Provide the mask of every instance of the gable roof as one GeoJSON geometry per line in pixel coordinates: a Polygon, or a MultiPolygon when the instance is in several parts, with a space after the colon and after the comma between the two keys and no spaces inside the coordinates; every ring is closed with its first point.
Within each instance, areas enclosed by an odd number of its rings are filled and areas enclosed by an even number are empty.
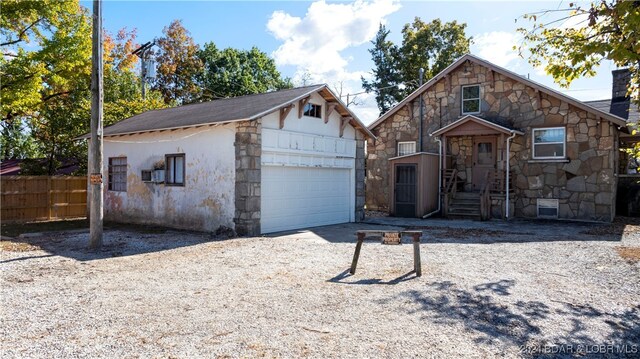
{"type": "Polygon", "coordinates": [[[523,135],[524,133],[520,131],[508,128],[494,123],[473,115],[467,115],[450,124],[435,131],[430,134],[432,136],[438,136],[445,133],[455,129],[469,122],[474,122],[479,124],[484,127],[501,133],[508,134],[514,134],[523,135]]]}
{"type": "Polygon", "coordinates": [[[404,105],[418,97],[419,95],[442,79],[458,67],[468,61],[481,65],[511,79],[525,84],[539,91],[563,100],[574,106],[608,120],[617,125],[626,127],[626,122],[624,119],[612,114],[607,111],[603,111],[548,87],[521,76],[504,68],[491,63],[474,55],[469,54],[465,54],[438,74],[432,78],[368,126],[372,130],[385,120],[393,115],[397,110],[401,109],[404,105]]]}
{"type": "MultiPolygon", "coordinates": [[[[198,126],[249,120],[254,120],[266,115],[317,92],[326,100],[337,104],[337,111],[340,115],[351,118],[352,125],[362,130],[367,136],[374,137],[368,129],[325,84],[320,84],[259,94],[228,98],[164,109],[148,111],[123,120],[104,128],[103,135],[108,136],[121,135],[163,130],[186,128],[198,126]]],[[[79,138],[89,138],[88,134],[79,138]]]]}
{"type": "Polygon", "coordinates": [[[621,117],[626,119],[628,123],[638,123],[640,120],[640,108],[636,104],[632,102],[628,98],[622,101],[612,101],[612,99],[585,101],[585,103],[600,110],[616,114],[621,117]]]}

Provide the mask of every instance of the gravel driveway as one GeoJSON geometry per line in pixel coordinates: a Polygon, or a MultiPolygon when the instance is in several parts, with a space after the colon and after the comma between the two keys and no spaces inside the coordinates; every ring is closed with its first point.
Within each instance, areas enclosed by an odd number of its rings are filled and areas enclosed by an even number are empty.
{"type": "Polygon", "coordinates": [[[422,245],[423,276],[417,279],[412,272],[412,245],[384,246],[374,241],[364,243],[356,275],[348,275],[356,229],[378,229],[381,225],[351,224],[324,227],[272,237],[213,240],[208,235],[179,232],[152,233],[118,230],[105,232],[105,249],[96,254],[85,250],[88,234],[69,234],[37,239],[1,252],[1,357],[391,357],[536,357],[540,351],[608,352],[610,357],[637,357],[640,343],[640,263],[620,257],[620,248],[640,248],[640,234],[634,230],[621,234],[603,227],[562,224],[563,230],[535,234],[541,223],[476,226],[449,220],[447,229],[439,222],[422,221],[412,226],[425,229],[425,240],[422,245]]]}

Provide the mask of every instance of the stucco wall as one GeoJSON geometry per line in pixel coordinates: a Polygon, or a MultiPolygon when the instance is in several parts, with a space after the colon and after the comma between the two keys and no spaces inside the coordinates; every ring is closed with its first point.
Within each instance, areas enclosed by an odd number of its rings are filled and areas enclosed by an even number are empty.
{"type": "MultiPolygon", "coordinates": [[[[423,93],[425,120],[422,133],[425,151],[438,152],[438,143],[428,134],[461,118],[461,86],[479,84],[481,93],[481,112],[478,116],[493,122],[523,131],[525,135],[516,137],[513,141],[510,156],[511,171],[515,172],[515,215],[521,217],[535,217],[537,198],[557,198],[559,202],[559,218],[606,221],[612,220],[615,209],[615,164],[618,130],[610,123],[558,99],[539,92],[532,88],[471,62],[467,62],[451,72],[448,78],[444,78],[423,93]],[[531,140],[531,129],[538,127],[566,127],[566,161],[532,161],[531,140]]],[[[373,130],[378,140],[368,142],[367,183],[366,203],[369,209],[388,209],[389,194],[388,159],[396,155],[398,141],[418,141],[418,98],[410,106],[401,109],[373,130]]],[[[451,151],[452,141],[447,146],[451,151]]]]}
{"type": "Polygon", "coordinates": [[[221,225],[234,228],[235,158],[234,144],[236,128],[235,123],[219,126],[149,133],[129,136],[106,137],[104,141],[105,205],[105,219],[124,222],[156,224],[188,229],[207,231],[214,231],[221,225]],[[185,153],[185,187],[163,185],[141,182],[141,169],[151,169],[156,160],[164,160],[164,154],[185,153]],[[109,157],[120,157],[127,156],[127,192],[109,191],[107,181],[109,157]]]}

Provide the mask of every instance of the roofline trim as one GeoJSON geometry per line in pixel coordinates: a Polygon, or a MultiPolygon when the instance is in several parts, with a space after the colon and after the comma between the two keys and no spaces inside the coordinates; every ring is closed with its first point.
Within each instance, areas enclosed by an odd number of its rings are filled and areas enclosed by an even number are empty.
{"type": "Polygon", "coordinates": [[[513,134],[524,135],[524,132],[517,130],[508,128],[494,123],[477,116],[471,115],[467,115],[459,119],[446,126],[439,129],[431,133],[430,136],[439,136],[467,122],[472,120],[477,121],[486,126],[505,133],[513,134]]]}
{"type": "Polygon", "coordinates": [[[590,112],[610,121],[611,122],[625,128],[627,124],[625,120],[617,116],[600,110],[581,101],[560,92],[521,76],[511,71],[480,58],[471,54],[465,54],[427,82],[413,92],[402,101],[388,111],[370,125],[369,128],[371,130],[395,113],[399,109],[403,107],[406,103],[411,101],[427,89],[440,80],[450,72],[466,61],[473,61],[505,76],[517,81],[522,82],[531,87],[552,96],[561,98],[581,109],[590,112]]]}

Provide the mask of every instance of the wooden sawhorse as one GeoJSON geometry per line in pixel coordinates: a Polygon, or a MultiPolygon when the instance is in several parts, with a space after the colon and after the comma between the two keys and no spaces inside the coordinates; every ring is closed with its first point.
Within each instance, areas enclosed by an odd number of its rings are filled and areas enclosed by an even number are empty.
{"type": "Polygon", "coordinates": [[[399,240],[403,235],[411,236],[413,240],[414,268],[417,277],[421,277],[420,239],[422,235],[422,231],[415,230],[411,231],[401,231],[367,230],[361,230],[356,232],[357,239],[357,243],[350,270],[350,274],[355,274],[358,260],[363,242],[366,237],[372,237],[372,236],[384,238],[386,233],[399,234],[399,240]]]}

